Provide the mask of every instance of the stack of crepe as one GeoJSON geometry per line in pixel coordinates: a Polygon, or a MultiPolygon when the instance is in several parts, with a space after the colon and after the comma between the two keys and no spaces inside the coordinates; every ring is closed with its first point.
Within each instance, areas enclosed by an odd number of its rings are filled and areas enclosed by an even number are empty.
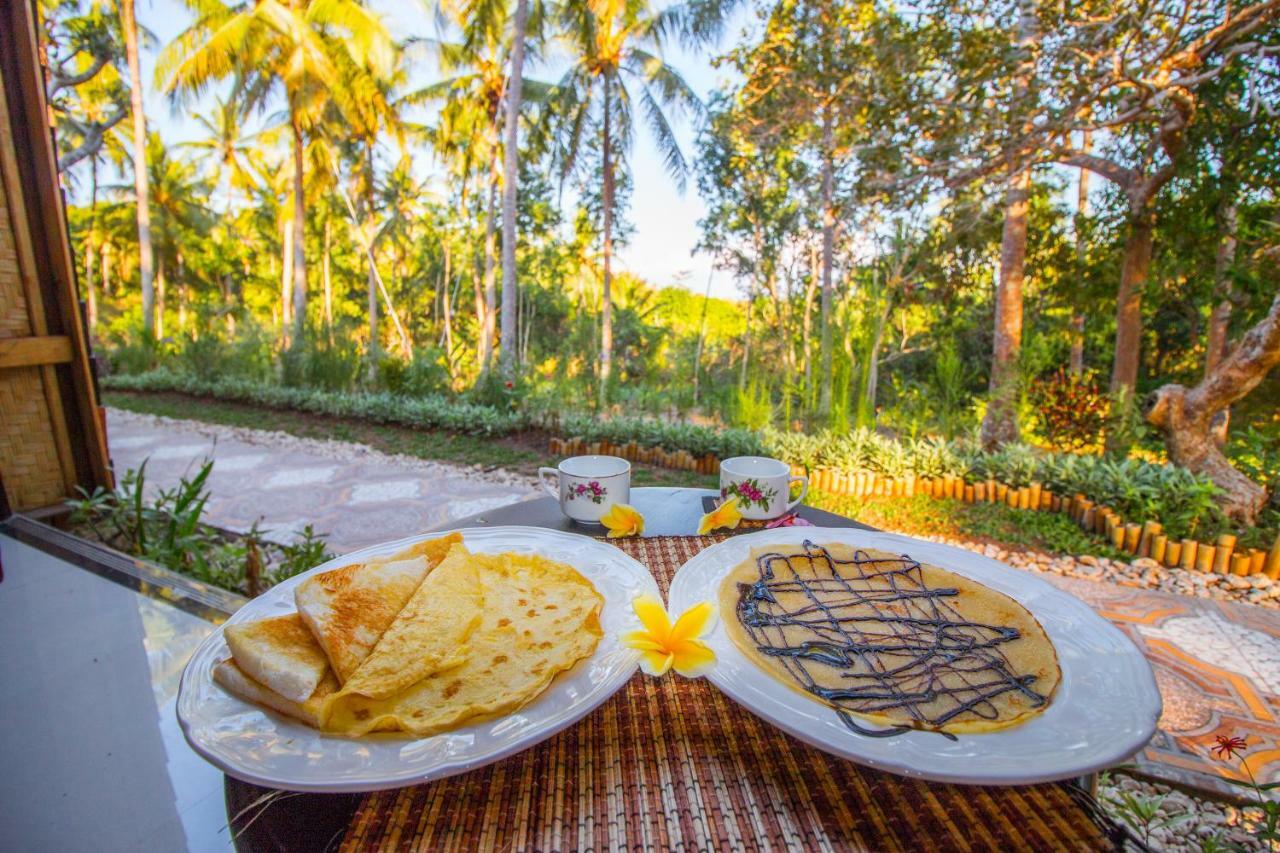
{"type": "Polygon", "coordinates": [[[214,679],[232,694],[333,733],[356,736],[376,731],[399,731],[421,736],[446,731],[468,721],[510,712],[539,695],[557,674],[592,654],[601,635],[598,617],[603,601],[591,583],[570,566],[527,554],[471,554],[457,533],[417,544],[394,556],[350,565],[306,579],[294,592],[298,612],[228,626],[224,633],[232,657],[215,666],[214,679]]]}

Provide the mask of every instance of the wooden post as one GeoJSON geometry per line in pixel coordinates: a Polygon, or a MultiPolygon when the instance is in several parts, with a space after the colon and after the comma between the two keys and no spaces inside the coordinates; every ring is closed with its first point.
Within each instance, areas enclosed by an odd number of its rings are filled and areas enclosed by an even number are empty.
{"type": "Polygon", "coordinates": [[[1216,574],[1226,574],[1233,570],[1231,560],[1237,539],[1233,534],[1223,534],[1218,537],[1215,560],[1213,570],[1216,574]]]}
{"type": "Polygon", "coordinates": [[[1280,580],[1280,536],[1278,536],[1267,557],[1265,564],[1264,573],[1273,580],[1280,580]]]}
{"type": "Polygon", "coordinates": [[[1189,570],[1195,567],[1197,560],[1197,556],[1198,544],[1195,540],[1184,538],[1181,543],[1181,557],[1178,567],[1189,570]]]}
{"type": "Polygon", "coordinates": [[[1089,508],[1085,510],[1084,521],[1084,526],[1089,529],[1092,529],[1096,512],[1095,508],[1089,508]]]}
{"type": "Polygon", "coordinates": [[[1123,550],[1124,546],[1125,532],[1125,526],[1121,523],[1117,523],[1113,525],[1110,537],[1111,542],[1114,548],[1118,550],[1123,550]]]}
{"type": "Polygon", "coordinates": [[[1166,536],[1160,533],[1156,533],[1152,538],[1149,549],[1149,554],[1150,558],[1162,564],[1164,564],[1168,541],[1166,536]]]}
{"type": "Polygon", "coordinates": [[[1131,553],[1136,553],[1138,549],[1142,528],[1139,524],[1130,523],[1125,525],[1124,546],[1125,550],[1131,553]]]}
{"type": "Polygon", "coordinates": [[[1164,565],[1169,568],[1173,568],[1179,565],[1182,552],[1182,543],[1169,541],[1167,545],[1165,553],[1164,565]]]}
{"type": "Polygon", "coordinates": [[[1250,559],[1248,555],[1240,553],[1233,553],[1231,560],[1231,574],[1235,575],[1244,576],[1249,573],[1250,559]]]}
{"type": "Polygon", "coordinates": [[[1153,537],[1162,531],[1162,524],[1152,521],[1143,522],[1138,551],[1140,557],[1149,557],[1151,552],[1151,545],[1153,537]]]}
{"type": "Polygon", "coordinates": [[[1028,509],[1039,510],[1040,506],[1042,489],[1042,484],[1038,482],[1032,482],[1029,487],[1028,509]]]}
{"type": "Polygon", "coordinates": [[[1196,556],[1196,570],[1204,572],[1213,572],[1216,551],[1215,547],[1204,543],[1199,543],[1196,556]]]}
{"type": "Polygon", "coordinates": [[[1252,549],[1250,556],[1250,574],[1254,575],[1263,573],[1265,566],[1266,552],[1260,549],[1252,549]]]}

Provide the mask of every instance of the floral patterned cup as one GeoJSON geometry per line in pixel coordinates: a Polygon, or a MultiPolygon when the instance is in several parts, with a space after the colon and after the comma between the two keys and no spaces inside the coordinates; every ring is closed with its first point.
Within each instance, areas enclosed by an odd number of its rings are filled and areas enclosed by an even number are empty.
{"type": "Polygon", "coordinates": [[[597,455],[586,455],[565,459],[555,468],[543,467],[539,469],[539,478],[544,489],[552,496],[558,498],[562,512],[572,520],[596,525],[615,503],[629,504],[630,462],[620,457],[597,455]],[[557,485],[552,486],[552,480],[558,481],[557,485]]]}
{"type": "Polygon", "coordinates": [[[739,509],[745,519],[764,520],[778,518],[801,503],[807,493],[808,477],[791,476],[789,467],[781,461],[769,457],[743,456],[722,460],[720,467],[720,491],[722,497],[737,496],[739,509]],[[789,500],[790,487],[793,482],[800,482],[802,486],[799,496],[793,501],[789,500]]]}

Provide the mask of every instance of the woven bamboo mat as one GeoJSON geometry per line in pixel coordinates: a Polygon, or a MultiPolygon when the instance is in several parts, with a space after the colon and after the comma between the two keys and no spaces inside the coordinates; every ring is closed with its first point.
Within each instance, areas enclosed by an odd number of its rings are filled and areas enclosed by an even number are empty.
{"type": "MultiPolygon", "coordinates": [[[[577,725],[524,752],[481,769],[430,784],[366,795],[343,841],[342,850],[616,850],[620,849],[745,850],[1106,850],[1123,834],[1096,812],[1074,786],[1063,784],[994,788],[932,784],[871,770],[820,752],[776,730],[731,701],[703,679],[691,680],[672,675],[657,680],[638,673],[620,692],[577,725]]],[[[619,541],[618,546],[650,568],[664,593],[677,567],[719,537],[664,537],[619,541]]]]}

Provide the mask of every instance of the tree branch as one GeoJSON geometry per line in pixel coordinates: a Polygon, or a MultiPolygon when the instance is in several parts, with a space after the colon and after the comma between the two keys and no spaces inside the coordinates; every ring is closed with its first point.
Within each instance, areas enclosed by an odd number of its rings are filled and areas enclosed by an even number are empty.
{"type": "Polygon", "coordinates": [[[1275,298],[1266,317],[1243,336],[1233,350],[1208,377],[1186,393],[1187,407],[1202,417],[1209,417],[1247,395],[1263,380],[1271,369],[1280,363],[1280,293],[1275,298]]]}

